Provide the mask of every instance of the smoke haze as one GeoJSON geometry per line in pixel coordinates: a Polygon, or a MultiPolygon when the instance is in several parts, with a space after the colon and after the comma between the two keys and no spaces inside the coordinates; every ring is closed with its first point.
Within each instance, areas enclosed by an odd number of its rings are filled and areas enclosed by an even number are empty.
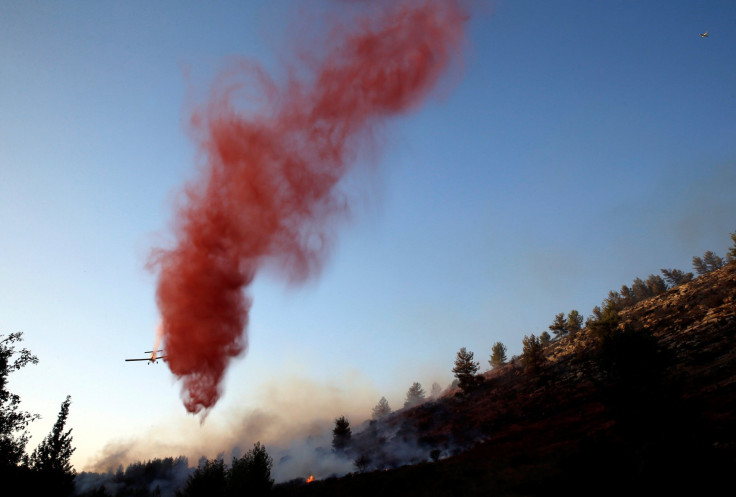
{"type": "Polygon", "coordinates": [[[148,432],[127,440],[117,440],[110,443],[85,465],[84,470],[99,473],[114,472],[119,466],[157,458],[186,456],[193,467],[201,456],[211,459],[222,453],[227,463],[232,456],[247,452],[257,440],[263,443],[274,460],[273,476],[279,481],[313,474],[318,477],[350,471],[353,462],[333,456],[330,450],[335,417],[346,415],[355,427],[368,418],[380,394],[361,374],[345,374],[339,384],[321,384],[293,376],[286,376],[278,380],[270,380],[261,385],[254,404],[268,407],[228,410],[212,415],[205,427],[200,425],[196,419],[190,417],[162,426],[153,426],[148,432]]]}
{"type": "Polygon", "coordinates": [[[386,118],[411,110],[421,103],[460,48],[466,14],[455,0],[431,0],[381,3],[364,8],[352,21],[330,29],[331,46],[313,52],[327,55],[310,57],[307,70],[289,71],[284,83],[275,82],[259,64],[243,60],[229,68],[219,77],[206,104],[194,112],[191,121],[203,163],[196,179],[187,185],[173,224],[175,247],[154,250],[149,264],[158,272],[157,301],[162,321],[162,338],[172,373],[182,381],[182,398],[187,411],[197,414],[214,406],[221,394],[221,382],[231,360],[245,352],[248,344],[246,330],[252,301],[246,290],[264,265],[278,268],[285,281],[298,284],[317,274],[331,247],[331,224],[349,207],[338,185],[361,149],[370,144],[373,132],[386,118]]]}

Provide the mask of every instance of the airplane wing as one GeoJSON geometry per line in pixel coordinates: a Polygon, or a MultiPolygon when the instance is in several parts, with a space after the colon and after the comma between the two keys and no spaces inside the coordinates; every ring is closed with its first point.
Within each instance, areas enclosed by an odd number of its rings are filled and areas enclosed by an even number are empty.
{"type": "Polygon", "coordinates": [[[125,359],[126,362],[133,361],[149,361],[152,359],[148,358],[136,358],[134,359],[125,359]]]}

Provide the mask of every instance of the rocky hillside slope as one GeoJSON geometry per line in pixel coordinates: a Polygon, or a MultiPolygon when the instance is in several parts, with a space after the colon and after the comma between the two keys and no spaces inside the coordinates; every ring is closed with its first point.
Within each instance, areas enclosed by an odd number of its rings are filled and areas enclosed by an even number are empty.
{"type": "Polygon", "coordinates": [[[669,494],[680,495],[688,490],[702,495],[728,480],[736,464],[736,264],[732,264],[620,311],[621,327],[604,340],[585,329],[575,337],[564,337],[552,343],[545,351],[546,360],[538,373],[531,375],[516,361],[482,376],[484,381],[471,393],[455,391],[435,402],[398,412],[355,435],[349,457],[362,458],[364,472],[307,484],[296,482],[275,487],[276,495],[535,495],[574,495],[669,494]]]}

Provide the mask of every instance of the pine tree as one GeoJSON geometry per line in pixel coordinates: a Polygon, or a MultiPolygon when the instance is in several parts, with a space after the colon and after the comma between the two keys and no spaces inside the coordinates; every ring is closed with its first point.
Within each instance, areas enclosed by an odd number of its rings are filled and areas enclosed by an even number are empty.
{"type": "Polygon", "coordinates": [[[672,288],[692,280],[694,276],[692,272],[685,273],[678,269],[671,269],[662,269],[660,270],[669,288],[672,288]]]}
{"type": "Polygon", "coordinates": [[[728,250],[726,256],[726,264],[736,264],[736,231],[732,233],[731,232],[730,237],[733,243],[733,244],[728,250]]]}
{"type": "Polygon", "coordinates": [[[652,296],[651,292],[649,288],[644,281],[637,277],[634,281],[631,288],[633,292],[637,302],[644,300],[652,296]]]}
{"type": "Polygon", "coordinates": [[[467,351],[465,347],[462,347],[457,354],[454,367],[452,371],[457,379],[459,386],[463,391],[467,392],[475,386],[475,376],[479,369],[479,363],[473,361],[474,356],[473,352],[467,351]]]}
{"type": "Polygon", "coordinates": [[[72,445],[71,429],[65,432],[64,430],[68,415],[71,397],[67,396],[61,407],[57,420],[51,432],[32,453],[29,460],[31,468],[38,473],[40,480],[57,495],[69,495],[74,489],[74,481],[76,473],[71,464],[70,459],[76,449],[72,445]]]}
{"type": "Polygon", "coordinates": [[[732,263],[736,264],[736,231],[732,233],[731,232],[730,237],[733,243],[733,244],[728,250],[726,257],[726,264],[732,264],[732,263]]]}
{"type": "Polygon", "coordinates": [[[721,257],[720,257],[711,251],[706,251],[703,257],[703,261],[707,268],[709,272],[723,267],[724,263],[721,257]]]}
{"type": "Polygon", "coordinates": [[[344,416],[335,419],[335,426],[333,430],[333,439],[332,443],[333,449],[337,452],[344,452],[350,444],[352,435],[349,420],[344,416]]]}
{"type": "Polygon", "coordinates": [[[274,480],[271,477],[271,472],[273,465],[273,460],[268,454],[264,445],[256,442],[253,448],[240,458],[234,458],[227,476],[226,493],[227,496],[238,496],[243,495],[254,496],[263,496],[269,493],[273,485],[274,480]]]}
{"type": "Polygon", "coordinates": [[[543,347],[540,339],[531,334],[530,336],[525,336],[523,339],[523,351],[521,359],[527,373],[533,375],[537,375],[544,360],[543,347]]]}
{"type": "Polygon", "coordinates": [[[227,483],[227,470],[221,457],[211,460],[204,458],[200,459],[200,463],[198,467],[188,478],[182,490],[178,495],[185,497],[224,497],[227,483]]]}
{"type": "Polygon", "coordinates": [[[545,348],[549,345],[551,341],[551,337],[548,332],[544,331],[546,332],[541,333],[539,339],[542,347],[545,348]]]}
{"type": "Polygon", "coordinates": [[[422,403],[426,400],[426,396],[424,391],[422,387],[419,382],[414,382],[407,392],[404,407],[405,408],[413,407],[422,403]]]}
{"type": "Polygon", "coordinates": [[[388,402],[385,397],[381,397],[381,398],[377,405],[373,408],[372,413],[372,418],[376,420],[381,419],[387,416],[392,412],[388,402]]]}
{"type": "Polygon", "coordinates": [[[567,324],[565,320],[564,313],[560,313],[555,316],[554,322],[549,326],[550,331],[551,331],[557,336],[565,336],[568,332],[567,324]]]}
{"type": "Polygon", "coordinates": [[[495,369],[501,367],[506,364],[507,358],[506,353],[507,349],[505,345],[501,342],[496,342],[492,347],[492,351],[489,363],[492,369],[495,369]]]}
{"type": "Polygon", "coordinates": [[[619,300],[615,307],[620,310],[636,303],[638,299],[632,287],[627,287],[629,286],[623,284],[618,294],[619,296],[619,300]]]}
{"type": "Polygon", "coordinates": [[[568,333],[573,336],[580,332],[582,328],[583,321],[583,317],[578,311],[573,309],[568,315],[567,320],[567,325],[568,333]]]}
{"type": "Polygon", "coordinates": [[[645,282],[651,296],[655,296],[665,292],[667,290],[667,286],[664,280],[659,275],[650,274],[645,282]]]}
{"type": "Polygon", "coordinates": [[[431,398],[434,399],[438,399],[440,396],[442,392],[442,388],[441,387],[437,382],[433,382],[430,393],[431,398]]]}
{"type": "Polygon", "coordinates": [[[692,260],[693,264],[693,268],[696,272],[699,275],[703,275],[707,273],[708,272],[708,268],[706,263],[700,257],[694,256],[692,260]]]}

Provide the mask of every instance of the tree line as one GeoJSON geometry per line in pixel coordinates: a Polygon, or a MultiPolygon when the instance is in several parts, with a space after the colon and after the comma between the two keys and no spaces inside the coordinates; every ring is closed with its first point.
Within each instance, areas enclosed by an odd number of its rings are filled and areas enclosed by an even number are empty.
{"type": "Polygon", "coordinates": [[[76,473],[69,460],[75,449],[72,445],[71,429],[65,430],[71,399],[70,395],[63,401],[56,421],[51,431],[30,454],[26,454],[26,447],[29,441],[28,425],[41,417],[37,414],[30,413],[20,408],[20,396],[9,391],[7,387],[10,374],[17,371],[30,364],[38,364],[38,358],[25,348],[17,351],[15,346],[22,341],[22,333],[18,332],[0,336],[0,481],[11,482],[18,488],[23,488],[30,495],[69,495],[73,492],[76,473]]]}
{"type": "MultiPolygon", "coordinates": [[[[644,300],[661,294],[675,287],[693,280],[697,276],[692,272],[685,272],[679,269],[664,268],[660,270],[662,276],[651,274],[644,280],[637,277],[630,286],[623,285],[619,291],[610,291],[600,306],[595,306],[587,319],[575,309],[566,314],[557,313],[548,328],[556,339],[565,336],[574,337],[585,328],[595,337],[604,340],[619,324],[618,312],[644,300]]],[[[545,330],[538,337],[533,334],[522,338],[522,353],[519,359],[526,372],[532,375],[537,375],[545,360],[544,350],[552,342],[552,336],[545,330]]],[[[479,363],[473,360],[474,354],[463,347],[457,353],[452,371],[462,392],[467,393],[483,381],[477,374],[480,368],[479,363]]],[[[694,256],[692,260],[693,270],[700,276],[721,268],[728,264],[736,264],[736,231],[730,234],[733,244],[727,251],[725,259],[710,251],[706,251],[702,257],[694,256]]],[[[508,362],[506,346],[501,342],[496,342],[492,345],[489,363],[492,370],[505,366],[508,362]]]]}

